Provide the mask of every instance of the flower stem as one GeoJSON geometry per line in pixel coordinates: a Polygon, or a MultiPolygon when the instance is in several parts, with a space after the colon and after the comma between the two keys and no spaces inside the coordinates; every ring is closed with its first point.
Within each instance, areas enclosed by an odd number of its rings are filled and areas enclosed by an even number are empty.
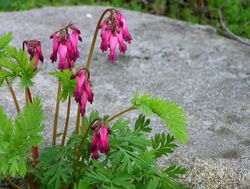
{"type": "Polygon", "coordinates": [[[20,111],[20,107],[18,102],[14,91],[11,85],[10,84],[9,80],[6,78],[5,77],[6,84],[7,84],[10,91],[15,104],[17,112],[19,113],[20,111]]]}
{"type": "Polygon", "coordinates": [[[58,117],[59,113],[60,103],[60,98],[61,88],[61,84],[59,80],[58,82],[58,88],[57,95],[56,106],[54,118],[54,123],[53,132],[52,145],[55,146],[56,144],[57,128],[58,117]]]}
{"type": "Polygon", "coordinates": [[[29,87],[27,87],[26,90],[26,92],[28,103],[32,103],[32,98],[31,93],[29,87]]]}
{"type": "Polygon", "coordinates": [[[99,29],[99,27],[104,17],[107,12],[112,12],[113,10],[114,9],[109,9],[111,8],[107,9],[104,11],[99,19],[98,23],[97,23],[93,39],[92,40],[91,46],[88,57],[86,65],[86,69],[89,70],[90,70],[90,68],[92,57],[93,54],[96,41],[99,29]]]}
{"type": "Polygon", "coordinates": [[[114,119],[132,110],[138,109],[136,107],[132,106],[118,113],[111,117],[108,121],[109,122],[113,121],[114,119]]]}
{"type": "Polygon", "coordinates": [[[71,98],[69,95],[68,99],[67,114],[65,124],[63,135],[61,143],[62,146],[64,146],[65,141],[68,128],[69,121],[70,115],[71,102],[71,98]]]}
{"type": "MultiPolygon", "coordinates": [[[[111,12],[115,9],[109,8],[105,10],[100,17],[95,29],[94,37],[93,37],[89,53],[87,61],[85,68],[89,71],[90,71],[90,68],[93,54],[95,45],[96,42],[99,29],[99,27],[104,17],[107,12],[111,12]]],[[[76,127],[75,129],[76,133],[79,133],[80,116],[80,108],[78,105],[77,116],[76,123],[76,127]]]]}
{"type": "Polygon", "coordinates": [[[32,174],[28,174],[27,177],[28,177],[28,181],[30,186],[30,189],[35,189],[35,187],[34,176],[32,174]]]}
{"type": "Polygon", "coordinates": [[[78,134],[79,132],[80,118],[80,105],[78,105],[77,113],[76,122],[75,133],[78,134]]]}

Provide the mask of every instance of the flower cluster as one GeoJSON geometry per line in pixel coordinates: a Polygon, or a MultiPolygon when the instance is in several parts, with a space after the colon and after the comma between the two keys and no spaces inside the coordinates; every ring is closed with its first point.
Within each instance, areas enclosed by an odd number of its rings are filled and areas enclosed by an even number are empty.
{"type": "Polygon", "coordinates": [[[82,117],[85,113],[87,100],[88,101],[91,103],[93,102],[93,96],[94,96],[91,88],[91,84],[88,77],[89,75],[89,73],[85,70],[87,69],[80,69],[79,71],[71,76],[71,79],[73,79],[77,77],[77,86],[75,90],[74,95],[76,102],[79,103],[80,107],[80,110],[82,117]]]}
{"type": "Polygon", "coordinates": [[[101,32],[101,43],[100,47],[102,51],[103,52],[108,50],[109,47],[110,51],[110,52],[108,56],[108,60],[109,60],[113,63],[115,62],[117,58],[116,49],[117,44],[119,43],[119,48],[120,52],[125,54],[127,47],[125,43],[125,41],[129,43],[131,42],[132,38],[128,30],[126,19],[126,17],[120,12],[116,10],[113,10],[109,17],[104,20],[101,24],[100,26],[101,32]]]}
{"type": "Polygon", "coordinates": [[[82,39],[80,35],[80,30],[77,28],[71,23],[66,26],[66,27],[59,30],[52,34],[50,38],[53,39],[53,51],[50,57],[50,58],[52,62],[53,63],[57,61],[57,52],[59,55],[60,59],[58,68],[62,71],[66,69],[70,69],[74,68],[74,64],[77,59],[79,56],[78,45],[78,41],[82,41],[82,39]],[[72,31],[71,35],[68,33],[69,27],[72,31]]]}
{"type": "Polygon", "coordinates": [[[42,64],[44,60],[44,59],[41,48],[41,44],[40,41],[36,40],[25,40],[23,43],[23,48],[25,48],[26,47],[28,52],[30,56],[30,60],[33,60],[31,59],[35,58],[34,66],[34,70],[37,70],[38,66],[39,59],[40,60],[42,64]]]}
{"type": "Polygon", "coordinates": [[[110,151],[109,140],[109,134],[111,134],[111,131],[108,126],[104,124],[102,119],[99,119],[92,127],[93,133],[92,142],[90,147],[92,152],[91,157],[93,159],[98,159],[99,155],[99,152],[102,153],[106,154],[107,153],[110,151]]]}

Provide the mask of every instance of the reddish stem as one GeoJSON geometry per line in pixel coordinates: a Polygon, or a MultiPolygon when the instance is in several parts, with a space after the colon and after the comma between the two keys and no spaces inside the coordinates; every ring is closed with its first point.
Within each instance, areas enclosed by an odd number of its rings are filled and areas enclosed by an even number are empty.
{"type": "Polygon", "coordinates": [[[54,118],[53,134],[52,141],[52,145],[54,146],[56,145],[57,129],[58,118],[60,105],[60,100],[61,88],[61,84],[59,80],[58,83],[58,88],[57,95],[56,106],[54,118]]]}
{"type": "Polygon", "coordinates": [[[69,121],[70,115],[71,100],[71,98],[69,95],[68,100],[67,113],[65,125],[61,144],[63,146],[64,145],[67,133],[69,121]]]}

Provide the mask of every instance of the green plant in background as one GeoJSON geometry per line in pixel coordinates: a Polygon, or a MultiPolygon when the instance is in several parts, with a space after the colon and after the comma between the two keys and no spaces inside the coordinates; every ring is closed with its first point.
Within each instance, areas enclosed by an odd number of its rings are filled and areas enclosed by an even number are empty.
{"type": "Polygon", "coordinates": [[[221,25],[218,18],[217,10],[220,8],[222,11],[223,16],[229,29],[235,34],[244,37],[250,38],[250,0],[143,0],[89,0],[45,0],[0,0],[0,10],[4,11],[23,10],[39,7],[46,6],[51,6],[84,5],[102,5],[107,6],[122,7],[133,10],[138,11],[149,12],[154,14],[163,15],[173,18],[192,22],[202,24],[206,24],[214,26],[219,29],[220,33],[223,34],[222,30],[220,28],[221,25]]]}
{"type": "Polygon", "coordinates": [[[13,98],[17,112],[16,118],[12,118],[4,112],[4,108],[0,106],[0,180],[13,188],[70,189],[99,188],[122,189],[138,189],[142,188],[151,189],[183,189],[188,188],[177,181],[188,171],[184,167],[173,165],[157,166],[158,158],[167,157],[179,146],[177,144],[188,144],[188,134],[186,126],[185,110],[178,105],[166,100],[155,98],[148,94],[140,96],[136,92],[128,108],[112,116],[106,115],[101,115],[96,111],[92,111],[88,116],[86,112],[87,102],[92,103],[94,98],[92,90],[90,68],[95,45],[99,30],[101,30],[101,42],[100,49],[104,52],[109,50],[108,60],[114,63],[117,58],[116,48],[119,44],[119,52],[126,54],[127,44],[131,42],[132,38],[129,32],[125,16],[118,10],[111,8],[105,10],[98,21],[85,67],[80,64],[78,69],[74,67],[75,61],[80,57],[78,49],[78,42],[82,40],[80,30],[71,23],[50,35],[53,40],[53,50],[50,57],[53,64],[59,56],[58,69],[50,74],[58,79],[58,89],[54,119],[52,143],[50,146],[41,147],[43,138],[41,133],[45,127],[44,123],[45,119],[42,107],[42,101],[37,97],[32,97],[31,87],[35,87],[33,80],[40,72],[38,64],[44,60],[41,43],[37,40],[25,40],[21,49],[8,45],[12,38],[11,32],[0,37],[0,78],[1,84],[7,84],[13,98]],[[57,134],[57,122],[60,111],[60,103],[66,101],[68,103],[63,134],[57,134]],[[76,113],[76,123],[74,131],[68,135],[68,128],[70,120],[71,100],[72,96],[78,104],[78,109],[76,113]],[[151,116],[158,117],[170,131],[153,134],[153,125],[149,125],[151,116]],[[11,85],[16,81],[20,81],[20,88],[25,92],[25,105],[21,108],[11,85]],[[120,117],[126,113],[137,110],[141,113],[134,123],[120,117]]]}

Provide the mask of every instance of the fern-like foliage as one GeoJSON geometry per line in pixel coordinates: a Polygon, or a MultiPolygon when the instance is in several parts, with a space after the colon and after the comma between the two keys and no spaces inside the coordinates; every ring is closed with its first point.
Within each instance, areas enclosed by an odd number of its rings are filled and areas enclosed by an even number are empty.
{"type": "Polygon", "coordinates": [[[5,55],[4,57],[0,58],[0,66],[3,70],[0,70],[0,81],[4,79],[4,78],[8,78],[12,83],[16,78],[20,78],[20,83],[23,88],[32,86],[34,83],[32,80],[36,75],[39,72],[34,70],[34,66],[35,58],[34,58],[30,61],[29,61],[27,52],[26,51],[22,49],[18,49],[14,47],[6,46],[3,51],[5,55]]]}
{"type": "Polygon", "coordinates": [[[137,120],[136,119],[134,130],[136,131],[151,132],[152,130],[153,129],[149,127],[150,121],[150,119],[145,120],[145,115],[141,114],[140,114],[137,120]]]}
{"type": "Polygon", "coordinates": [[[52,75],[56,77],[61,82],[62,86],[61,100],[64,101],[66,100],[68,96],[73,96],[74,91],[76,87],[76,79],[70,79],[71,75],[72,77],[72,72],[69,70],[66,70],[62,71],[58,71],[50,73],[52,75]]]}
{"type": "Polygon", "coordinates": [[[158,134],[159,133],[155,134],[154,138],[151,139],[153,150],[154,148],[154,153],[157,159],[163,155],[167,155],[171,153],[178,147],[174,142],[174,137],[169,134],[167,135],[164,134],[166,133],[158,134]]]}
{"type": "MultiPolygon", "coordinates": [[[[5,49],[5,48],[9,43],[12,39],[12,33],[10,32],[5,34],[1,37],[0,38],[0,63],[2,58],[6,57],[6,53],[4,49],[5,49]]],[[[0,87],[3,84],[4,78],[8,76],[9,74],[9,73],[3,70],[2,71],[0,66],[0,87]]]]}
{"type": "Polygon", "coordinates": [[[176,178],[185,173],[185,169],[174,165],[162,170],[156,163],[157,158],[172,152],[176,146],[173,142],[174,138],[169,135],[162,134],[156,135],[150,141],[146,134],[151,131],[149,119],[145,119],[145,115],[141,114],[137,119],[133,127],[131,129],[129,121],[122,119],[117,120],[111,127],[112,132],[110,136],[110,141],[111,151],[105,156],[103,156],[101,161],[92,160],[89,165],[85,167],[78,181],[74,184],[74,189],[94,188],[119,189],[135,189],[139,188],[152,189],[182,189],[186,188],[185,186],[180,184],[175,181],[176,178]]]}
{"type": "Polygon", "coordinates": [[[158,98],[154,98],[150,95],[147,94],[140,97],[136,94],[132,101],[132,104],[147,115],[150,116],[154,113],[162,119],[173,134],[176,139],[180,142],[186,144],[188,140],[188,135],[186,126],[186,122],[185,113],[184,109],[180,107],[180,106],[168,101],[158,98]]]}
{"type": "Polygon", "coordinates": [[[12,33],[10,32],[8,33],[7,33],[0,37],[0,58],[4,57],[6,55],[4,50],[7,45],[9,44],[12,39],[12,33]]]}
{"type": "Polygon", "coordinates": [[[163,172],[169,176],[176,179],[179,179],[180,177],[181,176],[187,172],[188,171],[184,168],[176,165],[172,165],[165,170],[163,172]]]}
{"type": "Polygon", "coordinates": [[[33,99],[33,104],[29,104],[29,106],[24,108],[24,112],[19,114],[15,121],[11,120],[3,110],[0,106],[0,141],[0,174],[3,174],[5,176],[14,176],[12,177],[19,176],[23,177],[26,175],[27,167],[26,161],[30,156],[29,150],[34,146],[36,146],[40,144],[42,140],[41,133],[44,127],[43,122],[44,116],[43,118],[43,113],[40,101],[37,97],[33,99]]]}
{"type": "Polygon", "coordinates": [[[41,184],[41,188],[58,189],[66,187],[72,176],[73,172],[72,164],[72,160],[76,158],[74,154],[73,153],[73,149],[71,148],[66,148],[62,146],[51,146],[53,147],[48,147],[44,149],[44,150],[40,155],[39,160],[39,164],[38,164],[36,169],[35,170],[35,174],[37,178],[38,178],[41,184]]]}

